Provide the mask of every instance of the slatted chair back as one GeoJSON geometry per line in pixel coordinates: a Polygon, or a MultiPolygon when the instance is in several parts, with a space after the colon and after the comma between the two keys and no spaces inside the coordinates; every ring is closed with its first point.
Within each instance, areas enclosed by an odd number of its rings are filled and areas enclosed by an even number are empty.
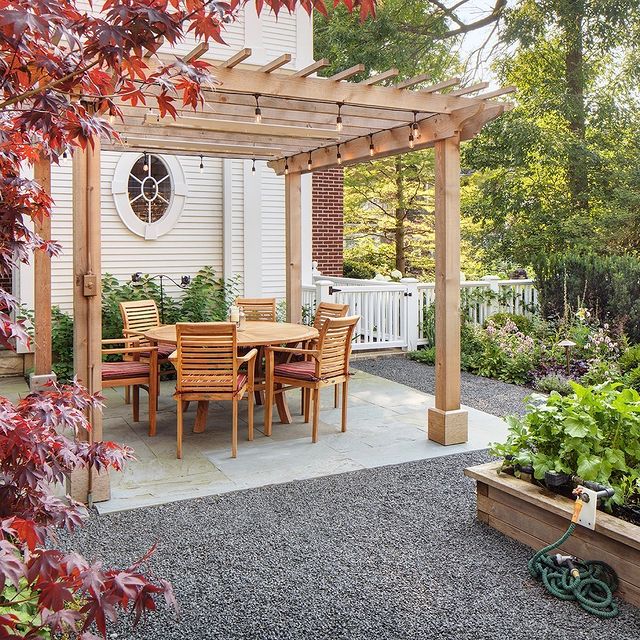
{"type": "Polygon", "coordinates": [[[150,342],[144,337],[144,333],[156,327],[160,326],[160,319],[157,305],[155,301],[151,299],[150,300],[124,301],[119,303],[120,312],[122,317],[123,325],[123,333],[125,337],[137,337],[142,347],[146,345],[150,342]]]}
{"type": "Polygon", "coordinates": [[[316,366],[316,378],[325,379],[348,375],[349,369],[349,363],[353,334],[360,317],[360,315],[340,318],[328,318],[324,323],[320,332],[317,349],[320,353],[316,366]]]}
{"type": "Polygon", "coordinates": [[[241,308],[244,312],[247,320],[252,321],[276,321],[276,298],[237,298],[235,304],[241,308]]]}
{"type": "Polygon", "coordinates": [[[344,304],[325,302],[321,302],[316,309],[314,321],[314,327],[319,330],[321,329],[326,319],[331,318],[345,317],[349,310],[349,304],[344,304]]]}
{"type": "Polygon", "coordinates": [[[176,391],[181,394],[215,394],[233,396],[237,389],[237,336],[236,323],[177,323],[176,328],[177,345],[175,366],[177,373],[176,391]]]}

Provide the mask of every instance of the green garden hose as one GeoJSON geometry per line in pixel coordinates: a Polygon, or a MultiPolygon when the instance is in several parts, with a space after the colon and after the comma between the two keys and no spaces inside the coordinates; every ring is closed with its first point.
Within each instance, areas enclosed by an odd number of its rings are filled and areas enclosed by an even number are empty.
{"type": "Polygon", "coordinates": [[[560,539],[537,552],[529,561],[528,566],[531,575],[542,582],[546,589],[557,598],[564,600],[575,600],[585,610],[601,618],[609,619],[618,615],[619,609],[613,595],[618,586],[618,579],[614,569],[602,561],[581,561],[569,556],[549,555],[548,552],[561,546],[572,535],[577,525],[573,521],[560,539]]]}

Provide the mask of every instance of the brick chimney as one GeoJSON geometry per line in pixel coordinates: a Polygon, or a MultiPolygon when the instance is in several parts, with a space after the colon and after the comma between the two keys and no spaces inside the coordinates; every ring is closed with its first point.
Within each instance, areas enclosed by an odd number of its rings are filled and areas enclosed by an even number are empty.
{"type": "Polygon", "coordinates": [[[312,184],[312,260],[317,261],[319,271],[325,276],[343,276],[343,168],[335,168],[313,173],[312,184]]]}

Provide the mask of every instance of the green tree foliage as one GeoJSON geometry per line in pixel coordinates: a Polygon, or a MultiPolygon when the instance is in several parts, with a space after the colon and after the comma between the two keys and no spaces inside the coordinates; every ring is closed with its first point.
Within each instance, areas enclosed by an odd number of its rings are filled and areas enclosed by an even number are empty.
{"type": "MultiPolygon", "coordinates": [[[[426,273],[433,269],[433,195],[434,169],[432,151],[425,151],[363,164],[345,169],[345,222],[346,256],[351,272],[369,272],[370,268],[385,273],[397,269],[403,273],[426,273]]],[[[341,7],[331,10],[327,19],[316,17],[314,25],[315,57],[331,59],[333,65],[322,72],[328,75],[358,63],[365,65],[362,77],[396,67],[402,79],[426,72],[434,83],[457,70],[457,57],[451,53],[450,43],[440,41],[448,29],[446,16],[435,4],[413,0],[389,0],[380,4],[376,19],[360,23],[358,17],[349,14],[341,7]]],[[[363,136],[372,133],[375,147],[375,132],[363,128],[363,136]]],[[[349,114],[344,112],[345,125],[349,123],[349,114]]]]}
{"type": "Polygon", "coordinates": [[[496,72],[503,83],[518,87],[516,109],[487,126],[479,136],[465,147],[464,164],[476,173],[466,182],[463,202],[466,213],[483,224],[477,243],[492,257],[505,258],[525,265],[546,254],[581,248],[603,251],[636,251],[640,245],[638,218],[640,214],[640,111],[637,96],[637,63],[640,3],[636,0],[521,0],[505,13],[504,41],[509,50],[496,61],[496,72]]]}

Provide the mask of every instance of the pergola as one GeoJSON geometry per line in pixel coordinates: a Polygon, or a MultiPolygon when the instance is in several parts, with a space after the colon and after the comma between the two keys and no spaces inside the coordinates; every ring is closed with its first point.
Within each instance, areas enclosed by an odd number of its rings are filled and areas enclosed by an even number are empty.
{"type": "MultiPolygon", "coordinates": [[[[295,72],[280,69],[292,59],[288,53],[260,67],[246,63],[252,51],[245,48],[223,62],[213,63],[213,73],[219,84],[205,91],[206,106],[198,112],[179,110],[177,118],[161,118],[147,107],[123,105],[124,123],[113,124],[122,140],[101,145],[105,149],[244,159],[263,161],[285,180],[286,286],[287,319],[292,322],[301,321],[302,297],[301,248],[301,174],[435,147],[436,371],[435,407],[428,414],[428,438],[444,445],[467,441],[467,416],[460,403],[460,142],[474,137],[484,125],[513,106],[494,99],[514,90],[510,87],[484,93],[486,82],[457,89],[458,77],[428,86],[426,74],[389,84],[398,73],[394,68],[356,83],[348,80],[365,69],[360,64],[323,79],[314,74],[330,64],[323,59],[295,72]]],[[[101,323],[100,140],[94,140],[94,145],[73,155],[74,364],[77,377],[94,393],[101,389],[101,323]]],[[[35,261],[36,375],[51,372],[50,261],[43,255],[35,261]]],[[[36,166],[36,180],[49,189],[50,169],[46,162],[36,166]]],[[[96,411],[92,418],[94,440],[102,439],[101,413],[96,411]]],[[[182,59],[189,61],[202,56],[209,48],[201,43],[182,59]]],[[[73,494],[82,496],[87,487],[82,481],[73,494]]],[[[51,232],[47,220],[39,230],[46,236],[51,232]]],[[[157,89],[152,86],[145,90],[151,96],[157,89]]]]}

